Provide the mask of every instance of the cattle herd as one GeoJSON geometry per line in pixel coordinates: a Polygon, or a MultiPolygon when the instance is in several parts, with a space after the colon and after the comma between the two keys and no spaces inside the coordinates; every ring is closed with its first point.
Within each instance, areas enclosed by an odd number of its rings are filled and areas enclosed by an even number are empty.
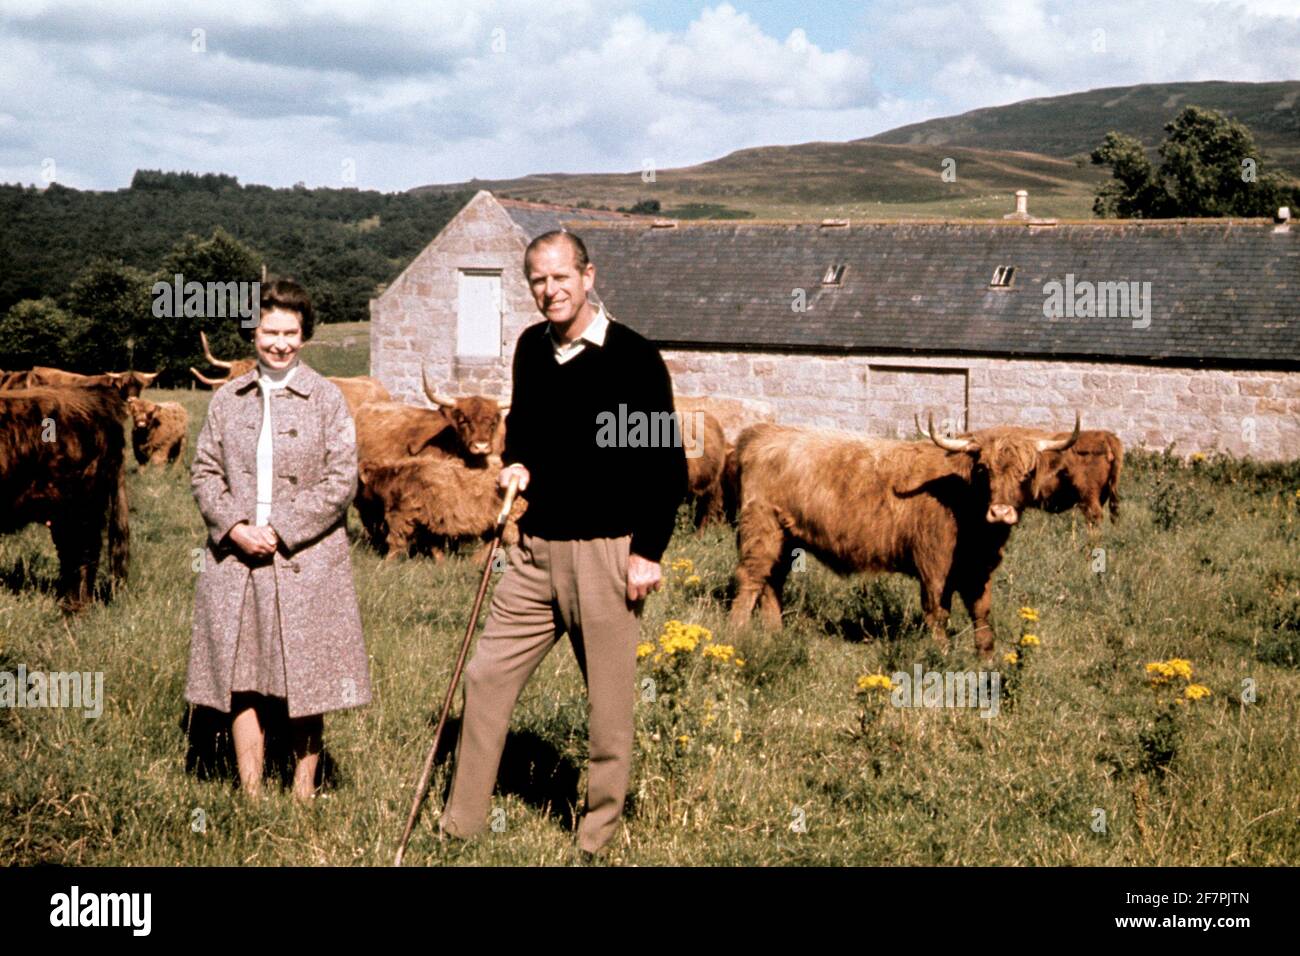
{"type": "MultiPolygon", "coordinates": [[[[1059,512],[1078,506],[1093,527],[1103,519],[1103,504],[1117,517],[1123,446],[1112,432],[1081,430],[1078,418],[1069,433],[1006,425],[948,437],[916,424],[923,440],[903,441],[776,424],[736,399],[678,397],[695,526],[731,520],[737,527],[736,593],[729,620],[740,627],[758,606],[761,623],[780,628],[784,585],[798,548],[840,574],[893,570],[918,579],[923,613],[936,642],[947,648],[946,623],[954,596],[960,596],[974,623],[975,648],[983,657],[992,654],[991,582],[1014,527],[1026,507],[1059,512]]],[[[93,599],[105,529],[112,573],[109,593],[126,578],[129,546],[123,420],[130,415],[134,455],[141,468],[184,462],[189,417],[179,402],[152,402],[139,397],[157,373],[124,372],[87,375],[40,367],[0,376],[0,533],[40,521],[49,526],[60,564],[58,594],[63,607],[74,612],[93,599]]],[[[330,378],[341,389],[356,423],[359,483],[354,503],[369,544],[389,559],[423,553],[438,558],[460,542],[483,541],[477,556],[485,561],[501,499],[497,483],[509,404],[483,395],[450,399],[437,391],[425,372],[424,387],[431,409],[398,402],[373,377],[330,378]]],[[[203,337],[204,354],[227,375],[212,379],[191,368],[196,380],[215,388],[253,369],[253,359],[226,361],[214,358],[203,337]]],[[[526,501],[519,499],[510,516],[503,540],[513,544],[526,501]]]]}

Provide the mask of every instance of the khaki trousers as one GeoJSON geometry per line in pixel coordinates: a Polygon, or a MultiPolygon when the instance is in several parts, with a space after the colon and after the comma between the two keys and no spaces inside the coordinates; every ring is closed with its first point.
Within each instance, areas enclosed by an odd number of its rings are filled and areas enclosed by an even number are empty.
{"type": "Polygon", "coordinates": [[[586,540],[549,540],[522,534],[492,598],[489,618],[464,675],[464,709],[451,789],[439,826],[456,837],[469,838],[484,829],[513,707],[532,673],[563,633],[568,633],[587,688],[589,700],[589,766],[586,812],[578,827],[578,845],[595,853],[613,837],[622,813],[630,774],[633,741],[636,652],[642,603],[629,604],[625,592],[631,536],[586,540]]]}

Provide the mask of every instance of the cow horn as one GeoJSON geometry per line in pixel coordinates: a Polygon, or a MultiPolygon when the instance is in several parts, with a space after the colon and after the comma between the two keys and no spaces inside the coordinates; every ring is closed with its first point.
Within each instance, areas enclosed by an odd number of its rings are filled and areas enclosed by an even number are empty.
{"type": "Polygon", "coordinates": [[[511,406],[511,402],[509,401],[498,402],[499,413],[504,413],[508,411],[511,406]]]}
{"type": "Polygon", "coordinates": [[[973,443],[970,439],[955,440],[938,435],[935,431],[933,421],[933,413],[928,416],[928,430],[927,434],[931,441],[939,447],[949,451],[959,452],[967,450],[973,443]]]}
{"type": "Polygon", "coordinates": [[[160,372],[149,373],[139,372],[138,375],[144,385],[151,384],[158,376],[160,372]]]}
{"type": "Polygon", "coordinates": [[[229,379],[213,379],[205,376],[193,367],[190,367],[190,371],[198,381],[210,387],[217,387],[225,383],[229,379]]]}
{"type": "Polygon", "coordinates": [[[221,368],[232,369],[232,362],[218,359],[212,354],[205,332],[200,331],[200,335],[206,359],[213,365],[221,368]]]}
{"type": "Polygon", "coordinates": [[[1037,442],[1037,448],[1039,452],[1054,451],[1062,451],[1072,446],[1078,439],[1080,432],[1080,416],[1076,410],[1076,420],[1071,435],[1065,439],[1058,440],[1050,439],[1042,439],[1037,442]]]}
{"type": "Polygon", "coordinates": [[[427,366],[422,366],[422,378],[424,391],[429,399],[436,405],[440,407],[452,407],[456,404],[455,401],[439,395],[434,389],[429,378],[429,374],[427,366]]]}

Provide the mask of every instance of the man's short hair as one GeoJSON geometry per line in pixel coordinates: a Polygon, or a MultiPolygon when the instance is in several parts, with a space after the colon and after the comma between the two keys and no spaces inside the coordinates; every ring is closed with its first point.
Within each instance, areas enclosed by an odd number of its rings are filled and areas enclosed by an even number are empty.
{"type": "MultiPolygon", "coordinates": [[[[260,325],[260,314],[277,308],[297,313],[300,319],[302,336],[304,343],[311,338],[314,328],[314,311],[310,296],[302,286],[291,279],[281,278],[261,285],[259,320],[260,325]]],[[[239,335],[247,341],[252,341],[255,326],[246,328],[240,322],[238,329],[239,335]]]]}
{"type": "Polygon", "coordinates": [[[567,241],[574,254],[575,263],[579,272],[584,271],[589,263],[589,256],[584,242],[579,236],[566,230],[552,230],[535,237],[526,248],[524,259],[524,271],[527,276],[527,260],[534,250],[544,245],[548,245],[557,241],[567,241]]]}

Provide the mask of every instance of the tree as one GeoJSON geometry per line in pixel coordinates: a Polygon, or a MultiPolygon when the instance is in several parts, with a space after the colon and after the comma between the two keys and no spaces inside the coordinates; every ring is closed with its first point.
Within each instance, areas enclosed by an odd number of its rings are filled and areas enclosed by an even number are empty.
{"type": "Polygon", "coordinates": [[[150,307],[150,280],[144,272],[107,259],[96,259],[74,281],[65,297],[67,310],[87,321],[87,342],[79,343],[76,350],[80,360],[88,366],[77,371],[97,372],[125,370],[133,366],[133,344],[143,343],[149,331],[150,307]]]}
{"type": "MultiPolygon", "coordinates": [[[[159,311],[173,313],[156,318],[152,304],[147,315],[147,332],[136,339],[135,358],[137,366],[149,370],[162,370],[159,387],[176,387],[192,381],[188,368],[192,365],[203,369],[206,365],[198,332],[205,331],[215,356],[225,359],[252,356],[251,347],[238,336],[239,316],[185,316],[181,303],[169,301],[159,311]]],[[[159,272],[150,278],[150,288],[161,282],[173,288],[178,274],[183,283],[251,283],[260,281],[262,258],[256,253],[218,227],[207,240],[189,234],[167,255],[159,272]]],[[[253,303],[254,315],[258,304],[253,303]]]]}
{"type": "Polygon", "coordinates": [[[1110,166],[1113,178],[1099,189],[1093,205],[1094,214],[1104,218],[1139,218],[1160,215],[1165,198],[1160,192],[1154,171],[1141,144],[1137,139],[1113,131],[1108,133],[1099,147],[1091,153],[1092,164],[1110,166]]]}
{"type": "Polygon", "coordinates": [[[85,340],[89,323],[59,307],[52,298],[19,301],[10,308],[0,323],[0,368],[14,370],[31,368],[37,365],[48,365],[80,372],[80,343],[85,340]]]}
{"type": "Polygon", "coordinates": [[[1300,195],[1300,185],[1277,172],[1261,170],[1266,162],[1248,127],[1213,110],[1188,105],[1164,128],[1167,135],[1158,151],[1162,161],[1158,171],[1154,171],[1139,140],[1111,131],[1091,157],[1093,163],[1110,167],[1113,179],[1100,188],[1094,202],[1094,213],[1104,217],[1178,217],[1269,216],[1278,206],[1295,202],[1300,195]]]}

